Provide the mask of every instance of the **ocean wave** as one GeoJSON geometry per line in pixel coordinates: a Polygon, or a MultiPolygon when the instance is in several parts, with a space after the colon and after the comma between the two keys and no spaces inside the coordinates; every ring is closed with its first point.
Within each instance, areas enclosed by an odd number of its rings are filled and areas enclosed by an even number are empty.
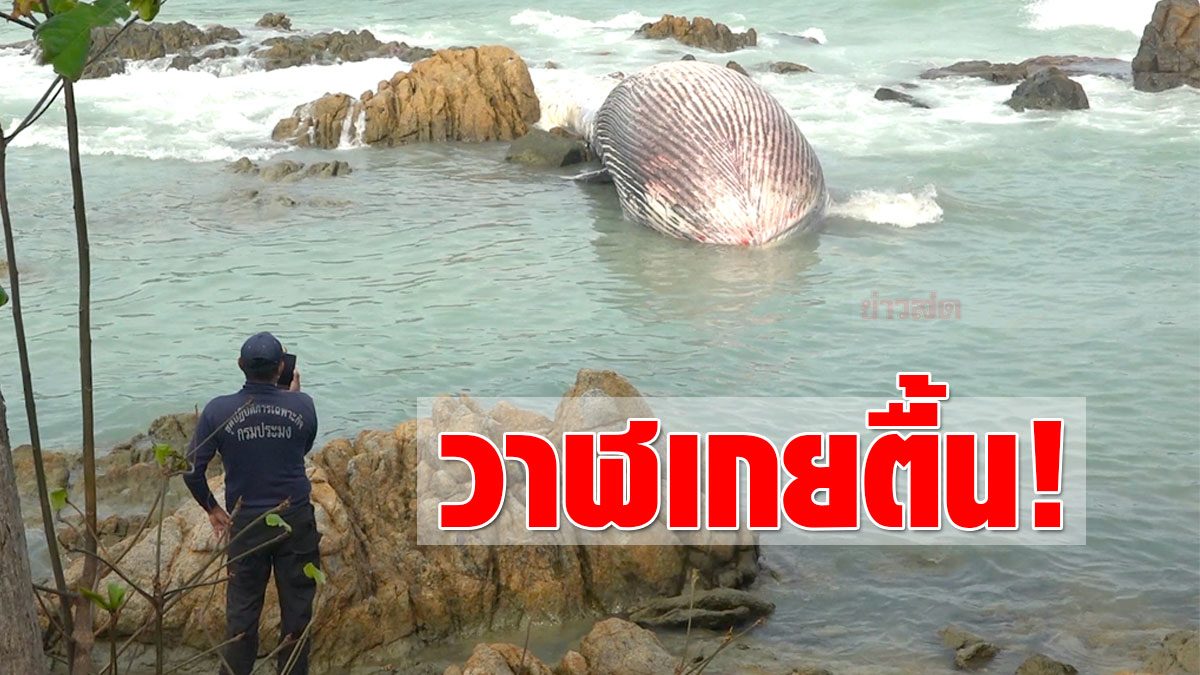
{"type": "Polygon", "coordinates": [[[1107,2],[1098,2],[1094,0],[1034,0],[1027,8],[1030,18],[1029,27],[1039,30],[1051,30],[1079,26],[1092,26],[1109,28],[1141,35],[1153,12],[1157,0],[1111,0],[1107,2]]]}
{"type": "Polygon", "coordinates": [[[564,15],[559,15],[545,10],[525,9],[510,18],[510,23],[515,26],[527,26],[535,28],[540,34],[561,37],[573,37],[601,31],[618,30],[630,31],[639,28],[646,23],[654,21],[659,17],[649,17],[635,11],[628,12],[606,20],[595,21],[564,15]]]}
{"type": "Polygon", "coordinates": [[[911,228],[921,225],[940,222],[944,212],[936,200],[937,192],[935,186],[927,185],[913,192],[892,192],[869,190],[855,192],[844,201],[832,203],[828,210],[828,215],[903,228],[911,228]]]}

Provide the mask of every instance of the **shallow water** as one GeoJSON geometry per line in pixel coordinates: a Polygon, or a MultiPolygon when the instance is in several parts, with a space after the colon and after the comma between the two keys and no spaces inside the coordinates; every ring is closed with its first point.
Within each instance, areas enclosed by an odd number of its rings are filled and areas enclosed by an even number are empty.
{"type": "MultiPolygon", "coordinates": [[[[755,75],[789,108],[820,155],[839,212],[822,235],[756,251],[713,249],[668,240],[621,220],[612,192],[503,164],[504,145],[291,151],[268,140],[274,121],[326,91],[361,92],[404,66],[389,60],[261,73],[236,58],[200,72],[165,72],[159,63],[79,86],[93,249],[97,429],[104,444],[130,436],[159,414],[186,409],[240,383],[232,360],[244,334],[272,329],[299,353],[306,385],[317,397],[327,438],[394,423],[413,413],[418,397],[459,390],[498,396],[558,396],[582,366],[615,368],[648,393],[662,395],[876,395],[888,393],[896,369],[932,370],[962,396],[1087,396],[1089,460],[1088,547],[948,549],[769,549],[766,561],[779,578],[763,585],[780,610],[757,634],[782,654],[852,672],[922,672],[948,668],[934,631],[955,621],[1009,647],[997,668],[1010,671],[1027,648],[1045,651],[1092,673],[1134,666],[1137,647],[1200,620],[1200,455],[1200,298],[1197,178],[1200,174],[1200,91],[1141,94],[1117,78],[1081,77],[1093,110],[1067,114],[1016,114],[1001,104],[1011,91],[975,80],[923,82],[913,93],[934,106],[929,112],[872,100],[874,90],[959,59],[1017,60],[1045,53],[1132,57],[1153,3],[1056,0],[938,4],[912,1],[758,3],[732,15],[721,2],[701,0],[669,8],[760,29],[761,47],[732,55],[748,68],[773,59],[804,62],[817,72],[803,76],[755,75]],[[347,178],[278,185],[224,172],[223,163],[241,156],[347,160],[356,171],[347,178]],[[862,320],[859,306],[874,292],[885,298],[937,295],[962,302],[961,321],[862,320]],[[807,31],[826,40],[818,47],[787,36],[807,31]],[[300,203],[292,208],[271,202],[278,193],[300,203]]],[[[606,74],[681,56],[678,44],[629,40],[633,29],[665,8],[603,0],[578,9],[521,2],[357,3],[350,15],[334,4],[305,0],[284,6],[299,29],[357,28],[431,47],[490,42],[510,44],[535,66],[553,58],[562,70],[533,69],[547,118],[603,98],[606,74]]],[[[20,139],[10,158],[20,259],[44,437],[49,445],[78,447],[74,246],[60,111],[54,111],[20,139]]],[[[0,118],[7,129],[31,105],[50,76],[11,49],[0,53],[0,118]]],[[[265,10],[226,1],[170,0],[163,17],[247,27],[265,10]]],[[[19,389],[11,331],[0,333],[0,384],[12,400],[19,389]]],[[[19,419],[11,419],[16,441],[27,435],[19,419]]],[[[0,43],[21,37],[4,27],[0,43]]]]}

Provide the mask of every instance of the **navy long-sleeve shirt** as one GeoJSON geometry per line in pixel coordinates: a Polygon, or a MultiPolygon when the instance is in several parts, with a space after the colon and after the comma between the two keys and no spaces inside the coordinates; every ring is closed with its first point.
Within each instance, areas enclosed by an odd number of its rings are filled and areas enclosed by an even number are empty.
{"type": "Polygon", "coordinates": [[[240,498],[242,513],[260,513],[275,507],[287,499],[294,506],[309,503],[311,487],[305,471],[304,457],[312,448],[317,432],[317,417],[313,401],[307,394],[280,389],[273,385],[247,382],[238,393],[218,397],[209,402],[201,414],[187,456],[194,468],[184,476],[185,483],[201,507],[209,511],[218,504],[207,482],[206,470],[216,452],[221,455],[226,477],[225,503],[231,513],[240,498]]]}

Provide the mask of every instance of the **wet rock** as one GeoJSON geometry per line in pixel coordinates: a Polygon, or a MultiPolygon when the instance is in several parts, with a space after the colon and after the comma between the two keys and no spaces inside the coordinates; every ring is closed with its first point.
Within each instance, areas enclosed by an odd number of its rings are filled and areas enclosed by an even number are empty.
{"type": "Polygon", "coordinates": [[[666,14],[659,21],[645,24],[635,32],[635,36],[648,39],[674,39],[682,44],[717,52],[731,52],[742,48],[757,46],[757,32],[752,28],[743,33],[735,33],[725,24],[717,23],[705,17],[696,17],[690,20],[685,17],[666,14]]]}
{"type": "Polygon", "coordinates": [[[910,95],[887,87],[881,87],[874,93],[874,99],[882,101],[893,101],[905,103],[916,108],[927,109],[931,107],[910,95]]]}
{"type": "Polygon", "coordinates": [[[1156,6],[1150,21],[1144,29],[1138,51],[1131,65],[1135,88],[1142,91],[1155,92],[1186,85],[1200,88],[1200,3],[1196,0],[1160,0],[1156,6]]]}
{"type": "Polygon", "coordinates": [[[697,60],[695,56],[691,54],[686,54],[680,59],[683,61],[695,61],[697,60]]]}
{"type": "Polygon", "coordinates": [[[169,69],[183,70],[187,70],[192,66],[201,62],[201,58],[188,54],[183,54],[174,57],[169,65],[169,69]]]}
{"type": "Polygon", "coordinates": [[[303,174],[306,177],[319,177],[328,178],[348,175],[352,173],[352,169],[346,161],[336,161],[318,162],[308,165],[303,174]]]}
{"type": "Polygon", "coordinates": [[[657,675],[674,672],[677,662],[665,649],[655,635],[650,631],[624,620],[614,618],[597,623],[581,642],[580,652],[588,664],[591,675],[657,675]]]}
{"type": "Polygon", "coordinates": [[[234,162],[231,163],[226,167],[228,171],[241,174],[244,173],[250,173],[257,174],[259,171],[259,167],[248,158],[243,156],[234,162]]]}
{"type": "Polygon", "coordinates": [[[792,62],[785,61],[771,62],[768,67],[771,72],[779,74],[786,74],[805,73],[812,72],[812,69],[804,65],[792,62]]]}
{"type": "Polygon", "coordinates": [[[543,64],[543,68],[545,69],[554,70],[562,68],[557,62],[553,61],[547,61],[543,64]]]}
{"type": "Polygon", "coordinates": [[[464,675],[554,675],[554,672],[534,655],[515,645],[499,643],[495,644],[480,644],[475,647],[470,657],[461,669],[454,666],[446,670],[446,674],[457,673],[464,675]]]}
{"type": "Polygon", "coordinates": [[[274,182],[280,181],[289,176],[298,174],[304,167],[303,163],[290,160],[282,160],[262,168],[259,174],[264,180],[274,182]]]}
{"type": "Polygon", "coordinates": [[[207,50],[201,54],[200,59],[205,60],[234,57],[239,55],[240,51],[237,47],[225,46],[207,50]]]}
{"type": "Polygon", "coordinates": [[[1039,56],[1017,63],[994,63],[982,60],[961,61],[948,66],[927,70],[920,75],[921,79],[939,79],[949,77],[975,77],[999,84],[1015,84],[1041,70],[1054,67],[1070,76],[1091,75],[1124,76],[1126,61],[1118,59],[1076,56],[1069,56],[1039,56]]]}
{"type": "Polygon", "coordinates": [[[568,650],[555,670],[556,675],[588,675],[589,671],[586,659],[579,653],[573,650],[568,650]]]}
{"type": "Polygon", "coordinates": [[[1017,669],[1016,675],[1077,675],[1078,671],[1073,666],[1056,661],[1042,654],[1034,654],[1026,659],[1017,669]]]}
{"type": "Polygon", "coordinates": [[[568,166],[588,161],[589,151],[586,144],[579,140],[568,138],[539,129],[533,128],[524,136],[512,142],[505,160],[535,167],[552,168],[568,166]]]}
{"type": "Polygon", "coordinates": [[[1006,104],[1019,113],[1028,109],[1051,110],[1080,110],[1089,108],[1089,102],[1082,85],[1071,79],[1057,68],[1049,68],[1037,72],[1019,84],[1006,104]]]}
{"type": "Polygon", "coordinates": [[[955,651],[955,664],[957,668],[965,670],[975,670],[983,667],[992,660],[999,651],[998,647],[982,638],[956,626],[947,626],[939,632],[945,646],[955,651]]]}
{"type": "Polygon", "coordinates": [[[269,28],[287,31],[292,31],[292,25],[291,20],[285,13],[266,13],[257,21],[255,25],[262,28],[269,28]]]}
{"type": "Polygon", "coordinates": [[[382,83],[377,91],[359,100],[345,94],[330,94],[296,109],[292,117],[280,121],[273,130],[272,138],[304,146],[336,148],[346,133],[372,145],[394,146],[418,142],[447,141],[477,142],[514,139],[524,135],[540,116],[540,107],[526,63],[508,47],[493,46],[475,48],[442,50],[382,83]]]}
{"type": "Polygon", "coordinates": [[[126,64],[125,60],[115,57],[109,57],[100,59],[87,66],[84,71],[82,77],[84,79],[99,79],[126,73],[126,64]]]}
{"type": "Polygon", "coordinates": [[[174,60],[170,67],[184,69],[194,64],[188,55],[197,48],[242,39],[241,33],[235,29],[222,26],[214,26],[207,29],[202,29],[190,23],[181,21],[173,23],[135,23],[122,30],[120,26],[104,26],[93,30],[89,58],[94,57],[111,41],[112,45],[104,52],[105,56],[88,67],[82,77],[91,79],[100,78],[125,72],[125,60],[146,60],[162,58],[170,54],[177,54],[188,57],[174,60]]]}
{"type": "Polygon", "coordinates": [[[743,625],[770,615],[776,609],[773,604],[744,591],[723,588],[692,593],[686,592],[680,596],[651,600],[636,607],[630,612],[629,619],[642,626],[657,628],[685,628],[689,626],[722,630],[743,625]]]}
{"type": "Polygon", "coordinates": [[[791,670],[788,675],[833,675],[832,672],[824,668],[818,667],[802,667],[791,670]]]}
{"type": "Polygon", "coordinates": [[[1200,673],[1200,634],[1195,631],[1176,631],[1166,636],[1161,642],[1157,650],[1153,652],[1145,662],[1145,672],[1155,675],[1191,675],[1200,673]]]}
{"type": "Polygon", "coordinates": [[[747,77],[751,77],[748,71],[738,63],[735,61],[729,61],[726,63],[726,67],[747,77]]]}
{"type": "Polygon", "coordinates": [[[275,37],[264,40],[261,47],[252,54],[261,61],[266,71],[311,64],[327,64],[362,61],[367,59],[389,57],[411,62],[426,58],[433,54],[432,50],[411,46],[401,42],[381,42],[368,30],[344,32],[338,31],[302,36],[275,37]]]}

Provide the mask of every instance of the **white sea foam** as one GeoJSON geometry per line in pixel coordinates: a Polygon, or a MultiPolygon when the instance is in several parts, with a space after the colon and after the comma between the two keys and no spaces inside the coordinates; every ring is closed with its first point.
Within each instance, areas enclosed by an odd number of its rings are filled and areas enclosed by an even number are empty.
{"type": "Polygon", "coordinates": [[[820,27],[811,27],[798,34],[802,37],[809,38],[815,40],[820,44],[826,44],[828,41],[826,34],[820,27]]]}
{"type": "Polygon", "coordinates": [[[1039,30],[1052,30],[1076,26],[1096,26],[1131,32],[1140,35],[1152,15],[1156,0],[1034,0],[1026,9],[1030,15],[1030,27],[1039,30]]]}
{"type": "Polygon", "coordinates": [[[578,71],[559,69],[532,69],[531,73],[541,104],[542,115],[537,126],[548,129],[561,126],[587,138],[591,138],[591,126],[594,115],[609,93],[618,82],[615,78],[589,75],[578,71]]]}
{"type": "Polygon", "coordinates": [[[572,37],[613,30],[630,31],[641,27],[645,23],[654,21],[658,17],[649,17],[634,11],[625,13],[606,20],[595,21],[564,15],[559,15],[545,10],[525,9],[510,18],[510,23],[515,26],[531,26],[541,34],[558,37],[572,37]]]}
{"type": "Polygon", "coordinates": [[[854,193],[844,201],[831,204],[828,211],[829,215],[904,228],[911,228],[920,225],[938,222],[942,219],[943,211],[936,201],[937,194],[935,186],[928,185],[913,192],[894,192],[865,190],[854,193]]]}

